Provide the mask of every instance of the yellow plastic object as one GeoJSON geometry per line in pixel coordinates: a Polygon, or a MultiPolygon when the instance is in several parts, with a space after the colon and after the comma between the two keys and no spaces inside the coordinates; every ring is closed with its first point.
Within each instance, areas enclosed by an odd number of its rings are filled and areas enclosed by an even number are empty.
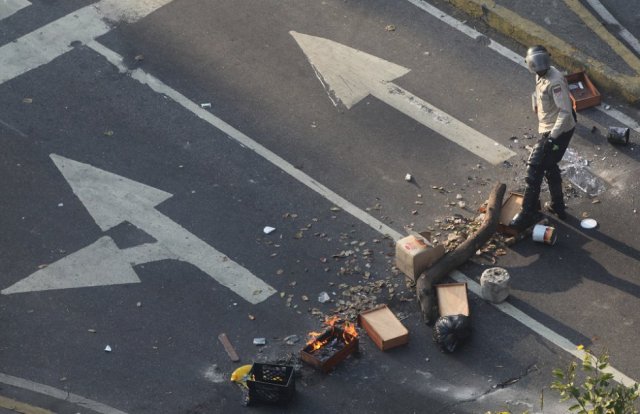
{"type": "Polygon", "coordinates": [[[252,366],[251,364],[247,365],[244,365],[236,369],[231,375],[230,381],[238,383],[242,383],[246,382],[246,378],[251,370],[252,366]]]}

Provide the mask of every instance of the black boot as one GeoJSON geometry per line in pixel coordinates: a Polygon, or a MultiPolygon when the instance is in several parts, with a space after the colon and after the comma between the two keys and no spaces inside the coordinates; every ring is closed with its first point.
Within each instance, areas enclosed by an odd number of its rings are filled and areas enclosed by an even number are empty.
{"type": "Polygon", "coordinates": [[[510,223],[509,226],[514,228],[519,231],[522,231],[532,226],[543,218],[539,211],[525,211],[524,207],[523,210],[517,214],[510,223]]]}
{"type": "Polygon", "coordinates": [[[522,209],[512,220],[509,225],[519,231],[522,231],[530,227],[541,219],[542,217],[541,213],[537,210],[539,191],[536,192],[530,185],[526,187],[523,199],[522,209]]]}
{"type": "Polygon", "coordinates": [[[566,208],[563,197],[562,182],[559,169],[556,172],[554,168],[546,172],[547,183],[549,188],[551,199],[551,203],[545,203],[545,209],[556,215],[559,219],[564,220],[567,218],[566,212],[566,208]]]}
{"type": "Polygon", "coordinates": [[[565,208],[556,208],[554,204],[551,202],[545,202],[544,206],[545,210],[555,215],[560,219],[562,220],[566,220],[567,216],[565,208]]]}

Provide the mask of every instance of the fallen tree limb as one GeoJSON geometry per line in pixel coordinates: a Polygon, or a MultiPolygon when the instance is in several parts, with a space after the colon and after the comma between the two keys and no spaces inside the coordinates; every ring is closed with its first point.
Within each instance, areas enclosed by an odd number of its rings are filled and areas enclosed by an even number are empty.
{"type": "Polygon", "coordinates": [[[488,200],[486,212],[483,222],[479,229],[462,243],[454,250],[448,253],[441,258],[434,264],[420,275],[416,283],[416,292],[420,305],[423,319],[428,325],[432,325],[438,317],[437,301],[433,285],[438,283],[449,273],[463,264],[477,252],[491,237],[495,233],[498,223],[502,205],[502,201],[506,190],[506,185],[498,183],[492,191],[488,200]]]}

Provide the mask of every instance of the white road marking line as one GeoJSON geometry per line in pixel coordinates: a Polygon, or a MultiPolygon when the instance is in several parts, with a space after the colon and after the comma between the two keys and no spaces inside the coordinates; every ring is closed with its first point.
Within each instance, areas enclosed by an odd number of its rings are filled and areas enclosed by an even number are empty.
{"type": "Polygon", "coordinates": [[[640,41],[632,34],[628,30],[622,26],[616,18],[612,15],[600,1],[596,0],[586,0],[587,2],[596,13],[608,24],[618,26],[620,29],[618,33],[636,52],[636,53],[640,54],[640,41]]]}
{"type": "Polygon", "coordinates": [[[0,20],[4,19],[14,14],[20,10],[31,5],[30,1],[24,0],[0,0],[0,20]]]}
{"type": "Polygon", "coordinates": [[[292,35],[304,53],[332,101],[336,104],[334,98],[349,109],[367,96],[371,95],[460,146],[492,164],[497,165],[517,155],[513,151],[474,129],[426,101],[395,84],[391,81],[408,73],[410,69],[328,39],[291,31],[292,35]]]}
{"type": "MultiPolygon", "coordinates": [[[[405,0],[459,31],[465,34],[474,40],[484,35],[460,21],[431,5],[424,0],[405,0]]],[[[614,109],[604,102],[594,108],[602,112],[626,126],[640,133],[640,124],[635,120],[620,111],[614,109]],[[611,108],[606,109],[607,105],[611,108]]],[[[523,57],[490,38],[489,48],[495,51],[504,57],[514,62],[528,71],[523,57]]]]}
{"type": "Polygon", "coordinates": [[[57,388],[1,373],[0,374],[0,383],[34,392],[43,395],[51,397],[77,405],[100,414],[127,414],[126,412],[118,410],[109,406],[57,388]]]}
{"type": "Polygon", "coordinates": [[[172,0],[102,0],[97,3],[82,8],[21,37],[15,41],[0,47],[0,84],[47,63],[72,49],[71,43],[76,41],[87,43],[111,30],[110,26],[107,22],[117,22],[121,21],[134,22],[171,1],[172,0]]]}
{"type": "MultiPolygon", "coordinates": [[[[396,240],[405,236],[381,222],[299,170],[295,168],[291,164],[211,113],[203,109],[180,93],[153,76],[139,69],[129,72],[133,78],[170,98],[210,124],[224,132],[231,138],[253,151],[284,171],[303,184],[335,204],[375,230],[396,240]]],[[[533,331],[539,334],[560,348],[578,357],[583,356],[583,351],[578,350],[575,344],[536,321],[512,305],[506,302],[495,306],[499,310],[512,317],[533,331]]],[[[124,73],[128,71],[124,64],[121,56],[95,41],[88,45],[124,73]]],[[[456,270],[449,275],[460,282],[465,282],[473,293],[481,297],[481,287],[477,282],[456,270]]],[[[611,366],[609,371],[614,375],[614,379],[623,384],[631,384],[635,381],[611,366]]]]}

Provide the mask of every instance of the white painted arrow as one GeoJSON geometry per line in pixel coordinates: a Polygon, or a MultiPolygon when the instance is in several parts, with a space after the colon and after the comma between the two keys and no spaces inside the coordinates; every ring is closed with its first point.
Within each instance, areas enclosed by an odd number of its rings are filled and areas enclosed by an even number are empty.
{"type": "Polygon", "coordinates": [[[131,266],[156,260],[175,259],[191,263],[228,288],[251,303],[259,303],[277,291],[241,266],[156,210],[155,206],[172,196],[168,193],[83,163],[52,154],[51,158],[101,229],[105,231],[125,221],[129,222],[152,236],[157,242],[120,250],[109,237],[103,237],[96,242],[36,272],[6,289],[2,290],[2,294],[7,294],[32,291],[140,282],[131,266]]]}
{"type": "Polygon", "coordinates": [[[303,51],[334,104],[340,102],[348,109],[367,96],[372,95],[455,143],[493,164],[497,165],[514,156],[514,152],[427,102],[396,85],[391,81],[408,73],[409,69],[327,39],[291,31],[290,33],[303,51]]]}

